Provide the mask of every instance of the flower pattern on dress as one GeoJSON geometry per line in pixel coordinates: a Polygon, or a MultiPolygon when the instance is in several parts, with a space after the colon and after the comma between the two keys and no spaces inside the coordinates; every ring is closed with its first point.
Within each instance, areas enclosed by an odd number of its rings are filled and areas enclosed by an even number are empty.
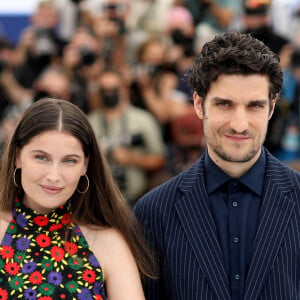
{"type": "Polygon", "coordinates": [[[65,205],[53,211],[47,215],[40,214],[28,208],[17,199],[14,206],[13,216],[0,245],[0,299],[50,300],[63,299],[73,300],[78,299],[94,299],[103,300],[107,299],[104,290],[102,269],[97,259],[90,248],[78,225],[73,222],[71,216],[71,206],[69,202],[65,205]]]}

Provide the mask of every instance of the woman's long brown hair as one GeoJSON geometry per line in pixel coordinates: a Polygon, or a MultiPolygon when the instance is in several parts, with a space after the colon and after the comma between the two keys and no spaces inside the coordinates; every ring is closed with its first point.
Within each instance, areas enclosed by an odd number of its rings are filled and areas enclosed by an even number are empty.
{"type": "MultiPolygon", "coordinates": [[[[93,130],[85,114],[77,107],[69,102],[64,100],[46,98],[36,102],[26,111],[18,124],[12,137],[2,157],[0,173],[0,210],[7,211],[12,211],[13,207],[13,203],[18,194],[22,191],[20,180],[20,172],[14,173],[17,154],[31,139],[37,135],[49,130],[57,130],[69,133],[75,137],[81,142],[85,156],[89,159],[88,168],[86,173],[89,178],[90,184],[88,191],[84,194],[75,191],[72,197],[72,219],[79,224],[102,226],[116,229],[121,232],[128,244],[135,258],[141,275],[152,278],[156,278],[156,265],[153,256],[147,247],[140,227],[129,206],[123,197],[112,176],[104,155],[100,149],[93,130]],[[14,177],[17,182],[18,186],[14,184],[14,177]]],[[[78,190],[83,191],[86,186],[83,180],[79,182],[78,190]]]]}

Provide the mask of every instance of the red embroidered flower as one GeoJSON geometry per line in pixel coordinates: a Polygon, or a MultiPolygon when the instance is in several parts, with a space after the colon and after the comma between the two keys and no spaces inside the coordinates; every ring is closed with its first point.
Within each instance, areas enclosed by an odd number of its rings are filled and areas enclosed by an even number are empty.
{"type": "Polygon", "coordinates": [[[39,234],[36,239],[37,244],[41,247],[43,248],[49,246],[51,244],[51,240],[50,237],[45,234],[39,234]]]}
{"type": "Polygon", "coordinates": [[[94,271],[89,269],[87,269],[83,272],[82,276],[83,280],[91,284],[95,282],[96,278],[96,275],[94,271]]]}
{"type": "Polygon", "coordinates": [[[36,271],[32,273],[29,277],[29,281],[33,284],[41,284],[42,282],[43,277],[41,273],[38,271],[36,271]]]}
{"type": "Polygon", "coordinates": [[[0,299],[3,300],[7,300],[8,298],[8,294],[6,290],[1,288],[0,289],[0,299]]]}
{"type": "Polygon", "coordinates": [[[35,217],[33,221],[34,221],[34,223],[40,226],[46,226],[48,224],[49,220],[47,217],[43,216],[38,216],[36,217],[35,217]]]}
{"type": "Polygon", "coordinates": [[[7,263],[4,267],[6,272],[7,272],[11,275],[17,275],[19,273],[20,267],[16,262],[11,262],[7,263]]]}
{"type": "Polygon", "coordinates": [[[50,226],[49,231],[55,231],[60,229],[64,226],[60,223],[58,224],[54,224],[50,226]]]}
{"type": "Polygon", "coordinates": [[[95,295],[95,300],[104,300],[102,296],[100,295],[95,295]]]}
{"type": "Polygon", "coordinates": [[[78,250],[78,246],[76,244],[68,242],[67,241],[65,245],[65,249],[69,254],[73,255],[71,254],[76,254],[78,250]]]}
{"type": "Polygon", "coordinates": [[[1,246],[0,249],[0,255],[1,255],[3,259],[7,259],[7,258],[9,259],[13,257],[14,255],[14,249],[10,246],[1,246]]]}
{"type": "Polygon", "coordinates": [[[58,262],[60,262],[64,257],[64,252],[63,248],[57,247],[58,246],[53,246],[51,249],[51,256],[58,262]]]}
{"type": "Polygon", "coordinates": [[[41,296],[43,297],[39,297],[38,300],[53,300],[53,298],[49,296],[41,296]]]}
{"type": "Polygon", "coordinates": [[[67,214],[64,214],[61,220],[61,222],[63,225],[67,225],[70,221],[70,213],[65,213],[67,214]]]}

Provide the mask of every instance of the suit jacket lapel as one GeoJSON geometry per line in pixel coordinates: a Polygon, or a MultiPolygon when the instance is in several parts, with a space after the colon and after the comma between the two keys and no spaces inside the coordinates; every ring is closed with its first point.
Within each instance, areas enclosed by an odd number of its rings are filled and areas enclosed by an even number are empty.
{"type": "Polygon", "coordinates": [[[180,188],[186,195],[176,203],[176,209],[181,223],[191,246],[199,263],[200,267],[216,295],[216,299],[221,299],[223,300],[230,299],[229,284],[224,266],[221,248],[218,241],[216,227],[212,216],[208,206],[208,202],[203,175],[203,157],[193,168],[188,171],[181,184],[180,188]]]}
{"type": "Polygon", "coordinates": [[[286,170],[283,171],[283,167],[274,159],[268,154],[267,167],[265,182],[265,188],[260,211],[258,227],[253,247],[253,255],[246,282],[243,299],[253,300],[257,298],[274,262],[282,240],[294,208],[294,200],[291,192],[293,188],[291,180],[286,170]]]}

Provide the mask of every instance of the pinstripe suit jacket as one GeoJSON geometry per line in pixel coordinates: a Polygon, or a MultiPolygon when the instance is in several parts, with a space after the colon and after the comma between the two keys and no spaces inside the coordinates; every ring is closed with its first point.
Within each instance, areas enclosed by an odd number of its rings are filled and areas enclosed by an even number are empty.
{"type": "MultiPolygon", "coordinates": [[[[146,300],[207,300],[225,300],[231,298],[230,293],[229,282],[224,267],[221,249],[218,240],[216,227],[208,205],[208,199],[204,179],[204,157],[202,156],[192,167],[145,195],[135,206],[135,214],[144,226],[149,244],[153,246],[161,263],[161,275],[159,280],[148,282],[145,287],[146,300]]],[[[264,189],[259,216],[258,226],[252,250],[252,260],[247,276],[242,300],[260,300],[277,299],[288,300],[300,298],[300,174],[284,165],[267,152],[267,164],[264,182],[264,189]]]]}

